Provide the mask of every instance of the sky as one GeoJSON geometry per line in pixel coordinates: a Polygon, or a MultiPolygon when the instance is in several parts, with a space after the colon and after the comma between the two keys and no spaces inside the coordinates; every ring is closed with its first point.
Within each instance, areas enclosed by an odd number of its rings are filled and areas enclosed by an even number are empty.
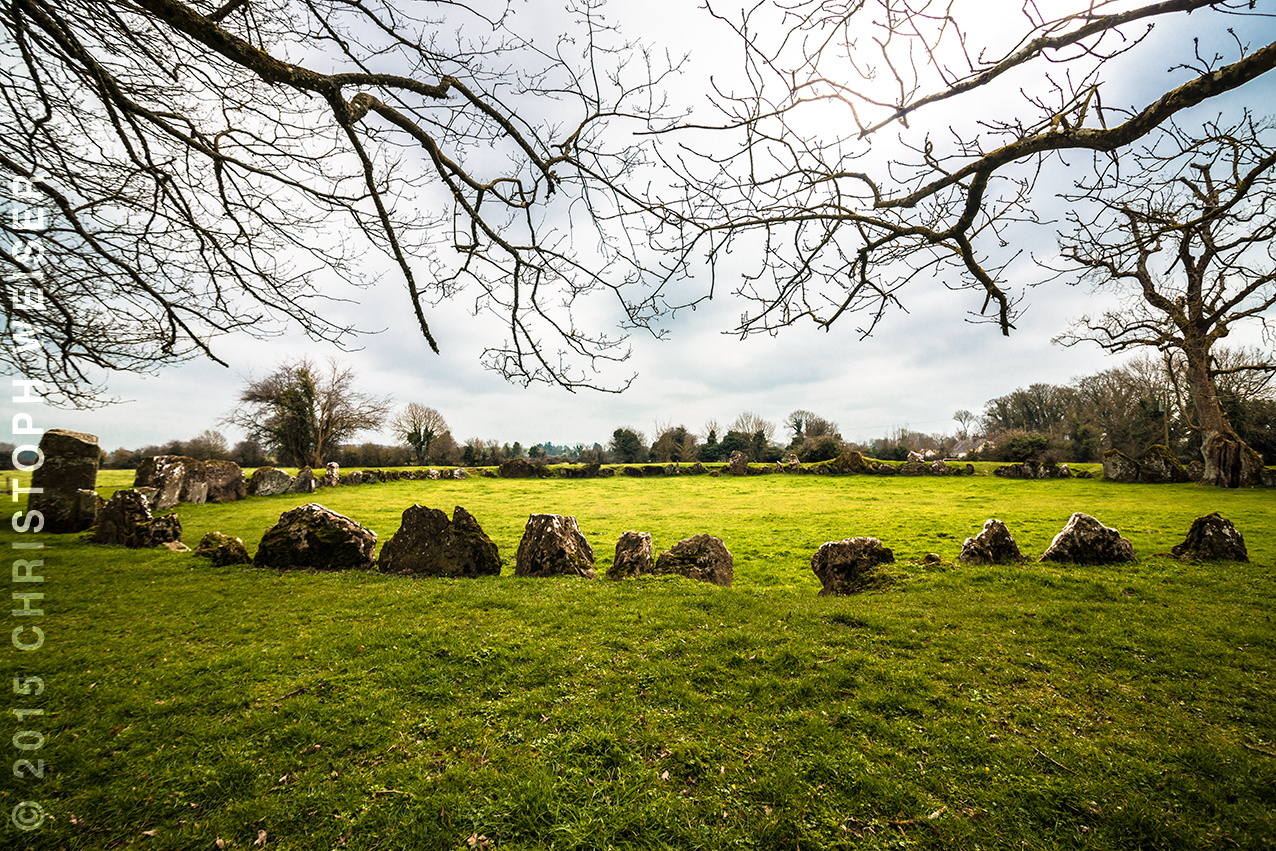
{"type": "MultiPolygon", "coordinates": [[[[305,353],[319,360],[333,355],[353,367],[367,393],[392,396],[399,406],[413,401],[438,409],[460,443],[473,437],[505,443],[606,444],[616,427],[631,427],[651,437],[658,425],[681,425],[702,434],[710,421],[723,430],[743,411],[755,413],[781,426],[789,412],[804,408],[837,423],[845,439],[866,442],[898,428],[951,434],[959,428],[951,415],[960,408],[980,413],[986,401],[1037,381],[1058,384],[1120,364],[1094,346],[1065,348],[1050,343],[1078,314],[1095,307],[1095,297],[1086,289],[1053,284],[1029,290],[1017,329],[1007,338],[994,326],[966,321],[981,306],[975,296],[934,285],[915,286],[903,295],[906,311],[888,315],[871,338],[861,339],[850,321],[823,331],[809,325],[741,340],[729,333],[742,310],[721,287],[719,297],[666,323],[667,340],[634,334],[631,359],[603,377],[615,383],[638,374],[625,393],[570,392],[549,385],[516,386],[480,366],[480,352],[499,332],[487,317],[470,314],[465,293],[428,314],[442,353],[432,354],[416,330],[404,285],[389,268],[379,282],[342,308],[343,317],[364,328],[384,329],[360,339],[354,352],[290,335],[260,341],[244,335],[218,339],[213,348],[229,367],[202,360],[171,366],[152,376],[111,375],[107,389],[125,401],[88,410],[42,409],[37,426],[92,432],[107,451],[189,438],[213,427],[234,443],[243,433],[217,422],[233,408],[246,380],[264,377],[282,360],[305,353]]],[[[698,68],[710,68],[739,54],[686,0],[624,0],[613,13],[635,36],[693,52],[698,68]]],[[[1273,83],[1268,79],[1243,91],[1248,103],[1273,103],[1273,83]]],[[[359,435],[357,441],[394,442],[388,431],[359,435]]],[[[1045,228],[1036,247],[1048,252],[1053,237],[1045,228]]],[[[1143,68],[1159,86],[1166,68],[1143,68]]]]}

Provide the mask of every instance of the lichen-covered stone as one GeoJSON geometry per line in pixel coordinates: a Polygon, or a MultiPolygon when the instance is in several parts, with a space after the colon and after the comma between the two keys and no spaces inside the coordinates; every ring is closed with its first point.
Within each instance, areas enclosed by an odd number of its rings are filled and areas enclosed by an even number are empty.
{"type": "Polygon", "coordinates": [[[115,492],[98,513],[98,521],[91,540],[99,544],[120,545],[131,548],[148,548],[175,541],[180,541],[182,529],[179,518],[174,514],[154,517],[145,496],[136,489],[122,489],[115,492]]]}
{"type": "Polygon", "coordinates": [[[195,555],[210,559],[213,566],[225,566],[251,564],[252,560],[242,539],[230,536],[220,532],[214,531],[206,534],[200,541],[194,551],[195,555]]]}
{"type": "Polygon", "coordinates": [[[259,468],[252,473],[247,484],[247,494],[257,496],[270,496],[289,492],[292,486],[294,478],[291,474],[279,469],[267,466],[259,468]]]}
{"type": "Polygon", "coordinates": [[[812,557],[811,568],[823,586],[819,596],[848,595],[862,591],[874,584],[878,567],[883,564],[893,563],[895,559],[892,551],[875,538],[861,536],[823,544],[812,557]]]}
{"type": "Polygon", "coordinates": [[[515,575],[527,577],[576,576],[592,579],[596,578],[593,549],[579,529],[575,517],[552,514],[531,514],[529,518],[516,555],[515,575]]]}
{"type": "Polygon", "coordinates": [[[1140,469],[1138,462],[1116,449],[1111,449],[1104,453],[1103,468],[1104,478],[1110,481],[1121,483],[1133,483],[1139,481],[1140,469]]]}
{"type": "Polygon", "coordinates": [[[626,531],[618,538],[613,561],[606,574],[608,579],[617,580],[635,577],[651,573],[653,565],[653,547],[650,532],[626,531]]]}
{"type": "Polygon", "coordinates": [[[276,525],[266,532],[258,546],[254,565],[284,569],[315,569],[320,570],[367,569],[373,567],[373,556],[377,539],[376,533],[353,520],[316,503],[309,503],[283,513],[276,525]]]}
{"type": "Polygon", "coordinates": [[[748,468],[749,460],[747,455],[739,450],[735,450],[730,455],[728,462],[728,468],[731,474],[739,476],[748,474],[748,468]]]}
{"type": "Polygon", "coordinates": [[[1182,483],[1190,480],[1186,469],[1166,446],[1154,445],[1147,449],[1139,464],[1139,477],[1141,482],[1158,484],[1163,483],[1182,483]]]}
{"type": "Polygon", "coordinates": [[[669,550],[659,553],[651,572],[656,575],[675,574],[729,588],[733,581],[733,557],[721,539],[707,534],[700,534],[680,541],[669,550]]]}
{"type": "Polygon", "coordinates": [[[95,435],[60,429],[50,429],[41,436],[38,446],[43,461],[32,472],[28,502],[28,511],[39,512],[43,518],[42,532],[60,534],[84,531],[92,526],[95,518],[82,509],[86,507],[78,493],[82,490],[91,491],[95,489],[100,449],[95,435]]]}
{"type": "Polygon", "coordinates": [[[1004,522],[996,519],[987,519],[979,535],[965,539],[959,559],[960,562],[972,564],[1010,564],[1022,562],[1023,558],[1015,541],[1004,522]]]}
{"type": "Polygon", "coordinates": [[[451,521],[442,510],[414,504],[403,512],[401,525],[392,538],[383,545],[378,560],[379,569],[384,572],[421,576],[470,578],[499,575],[501,566],[498,547],[483,530],[477,520],[461,506],[455,506],[451,521]]]}
{"type": "Polygon", "coordinates": [[[1050,546],[1042,557],[1040,561],[1061,562],[1094,565],[1136,561],[1131,542],[1121,536],[1117,530],[1106,526],[1093,517],[1079,512],[1073,514],[1065,527],[1053,540],[1050,546]]]}
{"type": "Polygon", "coordinates": [[[1194,520],[1185,540],[1171,549],[1172,554],[1180,558],[1207,561],[1224,560],[1248,562],[1249,558],[1243,536],[1228,519],[1215,512],[1194,520]]]}

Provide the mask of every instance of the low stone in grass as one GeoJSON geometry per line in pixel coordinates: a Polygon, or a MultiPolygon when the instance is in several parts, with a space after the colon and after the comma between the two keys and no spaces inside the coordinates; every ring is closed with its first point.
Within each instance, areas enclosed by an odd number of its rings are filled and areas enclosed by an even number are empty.
{"type": "Polygon", "coordinates": [[[210,559],[213,566],[219,567],[233,565],[251,564],[252,560],[242,539],[214,531],[206,534],[200,541],[194,551],[196,555],[210,559]]]}
{"type": "Polygon", "coordinates": [[[1091,565],[1108,564],[1136,561],[1131,542],[1120,536],[1118,530],[1104,525],[1093,517],[1079,512],[1073,514],[1065,527],[1053,540],[1050,546],[1040,560],[1044,562],[1062,562],[1091,565]]]}
{"type": "Polygon", "coordinates": [[[462,507],[455,506],[451,521],[442,510],[414,504],[403,512],[401,525],[392,538],[383,545],[378,561],[379,568],[382,572],[423,576],[473,578],[499,575],[501,564],[497,545],[485,533],[476,519],[462,507]]]}
{"type": "Polygon", "coordinates": [[[861,536],[823,544],[812,557],[811,567],[823,586],[819,596],[847,595],[859,592],[873,586],[878,580],[877,569],[880,565],[894,562],[894,553],[875,538],[861,536]]]}
{"type": "Polygon", "coordinates": [[[961,563],[976,564],[1007,564],[1018,563],[1024,560],[1014,539],[1004,522],[996,519],[987,519],[979,535],[965,539],[959,559],[961,563]]]}
{"type": "Polygon", "coordinates": [[[651,572],[655,575],[675,574],[729,588],[733,580],[733,557],[721,539],[707,534],[700,534],[680,541],[669,550],[662,552],[657,558],[651,572]]]}
{"type": "Polygon", "coordinates": [[[653,565],[653,547],[650,532],[626,531],[620,537],[617,543],[613,562],[606,575],[608,579],[617,580],[635,577],[651,573],[653,565]]]}
{"type": "Polygon", "coordinates": [[[1249,562],[1247,550],[1243,537],[1229,520],[1215,512],[1194,520],[1185,540],[1171,549],[1172,555],[1184,559],[1195,559],[1205,561],[1225,560],[1249,562]]]}
{"type": "Polygon", "coordinates": [[[531,577],[576,576],[592,579],[596,578],[593,550],[580,531],[575,517],[552,514],[531,514],[529,518],[516,555],[515,576],[531,577]]]}
{"type": "Polygon", "coordinates": [[[313,569],[322,570],[367,569],[373,567],[373,555],[377,539],[376,533],[353,520],[316,503],[309,503],[283,513],[276,525],[266,532],[258,546],[254,565],[284,569],[313,569]]]}

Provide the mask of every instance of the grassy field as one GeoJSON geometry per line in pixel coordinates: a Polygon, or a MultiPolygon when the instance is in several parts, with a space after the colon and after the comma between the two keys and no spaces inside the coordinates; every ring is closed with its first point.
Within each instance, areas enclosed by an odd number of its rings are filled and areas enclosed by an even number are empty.
{"type": "MultiPolygon", "coordinates": [[[[10,619],[10,628],[39,625],[47,638],[38,650],[9,652],[12,771],[0,783],[0,812],[29,818],[38,803],[47,820],[35,831],[4,827],[0,847],[44,849],[603,849],[607,848],[1264,849],[1276,839],[1276,711],[1272,704],[1276,643],[1276,492],[1108,484],[1102,480],[1010,481],[993,478],[773,477],[403,482],[179,508],[189,545],[213,529],[242,537],[251,549],[283,511],[314,498],[390,538],[408,505],[465,506],[501,547],[505,575],[483,580],[418,580],[367,573],[322,574],[211,566],[190,554],[95,547],[70,536],[2,534],[7,543],[43,540],[42,616],[10,619]],[[735,556],[735,586],[727,590],[676,579],[602,582],[514,579],[511,562],[528,513],[575,514],[604,571],[623,530],[649,530],[658,550],[698,532],[720,535],[735,556]],[[1038,556],[1074,510],[1092,514],[1133,540],[1135,565],[974,567],[955,563],[962,542],[992,516],[1006,521],[1025,554],[1038,556]],[[852,597],[822,599],[808,560],[820,543],[856,535],[877,536],[898,555],[888,589],[852,597]],[[1192,564],[1166,556],[1197,515],[1219,510],[1245,534],[1252,563],[1192,564]]],[[[103,472],[101,492],[131,484],[129,474],[103,472]]]]}

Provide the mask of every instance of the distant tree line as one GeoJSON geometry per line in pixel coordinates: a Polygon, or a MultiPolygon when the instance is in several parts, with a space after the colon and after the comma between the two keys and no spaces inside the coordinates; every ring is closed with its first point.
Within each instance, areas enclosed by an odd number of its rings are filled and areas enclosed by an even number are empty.
{"type": "MultiPolygon", "coordinates": [[[[828,460],[851,448],[882,460],[906,460],[910,454],[998,461],[1044,460],[1094,462],[1109,448],[1139,457],[1153,444],[1165,445],[1186,463],[1200,457],[1204,431],[1193,418],[1194,406],[1175,356],[1144,356],[1064,385],[1035,383],[987,401],[980,416],[964,409],[954,413],[956,432],[928,434],[900,427],[865,443],[843,440],[838,424],[807,409],[794,410],[779,426],[752,412],[743,412],[724,428],[713,419],[696,432],[683,424],[655,423],[650,437],[632,426],[616,427],[607,443],[558,445],[548,441],[530,446],[475,437],[457,441],[440,411],[418,403],[408,403],[391,416],[391,401],[358,391],[354,372],[332,361],[323,369],[307,359],[286,362],[267,378],[247,384],[238,405],[221,423],[245,428],[247,436],[232,446],[219,430],[207,429],[191,439],[101,453],[104,468],[135,468],[147,457],[164,454],[231,460],[250,470],[267,464],[320,466],[334,460],[344,468],[419,466],[493,466],[518,457],[541,463],[721,463],[738,450],[756,462],[777,462],[792,452],[804,463],[828,460]],[[350,440],[360,432],[386,429],[399,441],[391,445],[350,440]]],[[[1269,374],[1228,367],[1254,359],[1254,352],[1222,350],[1217,357],[1220,402],[1241,438],[1270,464],[1276,464],[1276,392],[1269,374]]],[[[12,445],[0,444],[0,464],[11,468],[12,445]]]]}

